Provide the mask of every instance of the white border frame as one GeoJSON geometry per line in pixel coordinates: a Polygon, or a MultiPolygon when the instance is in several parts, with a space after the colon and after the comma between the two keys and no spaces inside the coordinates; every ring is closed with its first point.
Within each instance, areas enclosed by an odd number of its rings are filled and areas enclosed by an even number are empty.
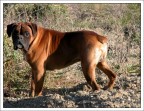
{"type": "Polygon", "coordinates": [[[69,111],[76,110],[102,110],[102,111],[106,110],[106,111],[110,110],[114,111],[118,110],[133,111],[143,111],[144,109],[144,93],[143,95],[144,91],[143,86],[144,84],[143,79],[144,81],[143,70],[143,65],[144,67],[143,58],[144,54],[143,56],[144,50],[143,51],[144,44],[143,46],[144,40],[143,38],[144,34],[144,30],[143,28],[144,24],[143,19],[144,1],[142,0],[131,0],[119,1],[121,0],[113,1],[106,0],[96,1],[92,0],[84,1],[78,0],[77,2],[76,0],[70,1],[72,0],[67,1],[63,0],[59,0],[39,1],[35,0],[35,1],[28,0],[30,1],[23,0],[19,1],[13,0],[12,1],[8,0],[4,0],[0,1],[1,14],[0,23],[1,23],[0,28],[1,26],[0,35],[1,35],[0,42],[0,84],[1,82],[0,89],[0,99],[1,97],[0,104],[0,110],[14,111],[19,110],[30,110],[28,111],[35,110],[39,111],[52,110],[71,110],[69,111]],[[141,3],[141,108],[3,108],[3,14],[3,4],[5,3],[141,3]]]}

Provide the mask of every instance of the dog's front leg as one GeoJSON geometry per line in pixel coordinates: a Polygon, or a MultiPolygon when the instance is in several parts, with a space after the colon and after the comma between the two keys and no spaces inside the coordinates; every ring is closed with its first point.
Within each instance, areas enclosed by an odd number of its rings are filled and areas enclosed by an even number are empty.
{"type": "Polygon", "coordinates": [[[34,70],[32,70],[32,74],[31,83],[31,92],[30,96],[34,97],[35,95],[35,86],[34,77],[35,73],[34,75],[34,70]]]}
{"type": "Polygon", "coordinates": [[[31,95],[32,97],[37,96],[41,96],[42,95],[42,91],[44,79],[44,75],[45,71],[44,69],[42,70],[43,69],[39,70],[32,70],[32,74],[31,87],[31,95]]]}

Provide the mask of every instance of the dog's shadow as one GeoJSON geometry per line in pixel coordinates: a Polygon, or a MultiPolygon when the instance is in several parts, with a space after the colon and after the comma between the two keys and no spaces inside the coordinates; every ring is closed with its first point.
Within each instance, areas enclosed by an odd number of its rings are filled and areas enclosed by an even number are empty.
{"type": "MultiPolygon", "coordinates": [[[[101,102],[102,103],[106,101],[100,99],[98,96],[99,95],[90,95],[88,90],[85,89],[88,89],[84,87],[86,87],[86,83],[82,83],[84,84],[80,84],[71,88],[67,88],[51,89],[44,89],[43,94],[43,96],[37,97],[31,98],[33,97],[27,97],[20,99],[22,98],[14,98],[10,100],[6,99],[4,99],[3,106],[5,108],[69,108],[86,108],[99,107],[97,108],[103,107],[107,107],[107,105],[103,106],[102,106],[101,102]]],[[[25,91],[27,92],[26,89],[25,91]]]]}

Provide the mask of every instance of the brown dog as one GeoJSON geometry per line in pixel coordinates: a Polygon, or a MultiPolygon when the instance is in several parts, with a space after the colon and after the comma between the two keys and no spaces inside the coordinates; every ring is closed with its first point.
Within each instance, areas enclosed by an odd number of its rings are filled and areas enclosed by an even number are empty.
{"type": "Polygon", "coordinates": [[[88,83],[92,88],[94,90],[98,90],[100,89],[95,79],[95,70],[96,66],[101,70],[108,76],[110,80],[108,84],[105,88],[105,89],[109,88],[112,89],[116,78],[116,74],[114,74],[107,64],[106,62],[107,48],[107,38],[99,35],[97,33],[90,31],[86,31],[66,32],[64,33],[53,30],[47,29],[40,27],[35,24],[31,23],[24,23],[20,22],[22,23],[13,23],[7,26],[7,33],[9,37],[12,36],[13,43],[14,47],[15,50],[20,49],[24,52],[24,56],[26,60],[30,65],[32,69],[31,93],[32,96],[38,95],[39,97],[42,93],[42,89],[44,80],[44,75],[46,71],[46,70],[50,70],[59,69],[66,67],[76,62],[81,61],[81,64],[84,75],[88,83]]]}

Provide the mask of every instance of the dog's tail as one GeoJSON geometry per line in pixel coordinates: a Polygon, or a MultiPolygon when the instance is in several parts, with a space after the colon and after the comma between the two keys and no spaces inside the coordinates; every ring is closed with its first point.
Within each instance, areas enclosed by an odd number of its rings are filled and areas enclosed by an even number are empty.
{"type": "Polygon", "coordinates": [[[108,42],[108,38],[100,35],[97,36],[98,41],[102,43],[103,44],[108,42]]]}

